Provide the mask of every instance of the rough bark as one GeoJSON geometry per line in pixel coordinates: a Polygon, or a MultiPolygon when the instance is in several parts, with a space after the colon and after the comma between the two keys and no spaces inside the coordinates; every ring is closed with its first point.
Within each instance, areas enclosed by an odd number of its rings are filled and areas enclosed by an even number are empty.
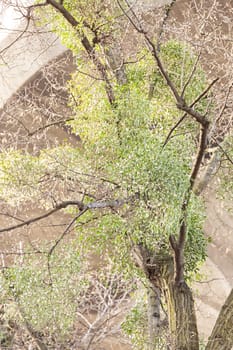
{"type": "Polygon", "coordinates": [[[199,350],[199,342],[194,303],[191,289],[188,286],[185,282],[181,283],[176,283],[174,280],[174,260],[172,256],[153,255],[142,245],[138,245],[134,251],[134,255],[137,265],[144,271],[154,290],[160,289],[164,296],[167,307],[169,326],[169,335],[171,339],[170,349],[175,350],[199,350]]]}
{"type": "Polygon", "coordinates": [[[160,324],[160,290],[157,286],[157,288],[151,286],[148,291],[148,339],[148,350],[154,350],[156,342],[157,337],[159,336],[160,324]]]}
{"type": "Polygon", "coordinates": [[[208,343],[206,347],[206,350],[231,350],[233,346],[233,328],[232,330],[233,324],[233,289],[232,289],[227,299],[221,309],[220,313],[218,317],[211,335],[208,341],[208,343]]]}
{"type": "MultiPolygon", "coordinates": [[[[105,83],[105,88],[108,99],[111,105],[112,104],[113,104],[115,100],[113,89],[113,88],[109,79],[108,74],[108,73],[105,66],[101,61],[94,47],[88,38],[84,33],[82,29],[79,28],[80,24],[72,14],[64,7],[62,3],[58,3],[57,1],[53,0],[47,0],[46,4],[50,5],[59,12],[76,31],[83,46],[87,53],[89,57],[93,62],[101,77],[105,83]]],[[[84,22],[85,26],[86,22],[84,22]]]]}
{"type": "Polygon", "coordinates": [[[172,259],[169,260],[167,260],[167,267],[161,265],[161,274],[159,278],[161,289],[163,291],[167,307],[169,323],[169,329],[171,336],[172,341],[171,348],[173,350],[199,350],[199,342],[194,302],[191,289],[189,287],[185,282],[181,283],[176,283],[174,280],[174,263],[172,259]]]}
{"type": "Polygon", "coordinates": [[[169,320],[170,330],[174,339],[174,344],[172,344],[172,349],[177,350],[199,350],[199,343],[197,326],[194,306],[194,302],[191,290],[185,282],[179,285],[173,282],[167,284],[167,288],[165,297],[170,310],[168,310],[169,316],[169,320]]]}

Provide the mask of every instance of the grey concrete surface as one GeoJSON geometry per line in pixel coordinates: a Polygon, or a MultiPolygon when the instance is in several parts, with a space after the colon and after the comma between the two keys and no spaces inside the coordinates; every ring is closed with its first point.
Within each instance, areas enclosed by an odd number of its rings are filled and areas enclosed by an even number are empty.
{"type": "Polygon", "coordinates": [[[168,4],[171,3],[171,0],[130,0],[129,2],[134,9],[146,11],[150,11],[154,9],[168,4]]]}
{"type": "MultiPolygon", "coordinates": [[[[36,72],[53,58],[65,51],[65,49],[61,44],[58,39],[45,28],[35,28],[32,23],[25,34],[21,36],[26,27],[26,21],[17,21],[18,22],[10,27],[12,30],[7,31],[0,25],[0,108],[2,107],[6,100],[36,72]]],[[[4,24],[3,19],[2,22],[4,24]]]]}

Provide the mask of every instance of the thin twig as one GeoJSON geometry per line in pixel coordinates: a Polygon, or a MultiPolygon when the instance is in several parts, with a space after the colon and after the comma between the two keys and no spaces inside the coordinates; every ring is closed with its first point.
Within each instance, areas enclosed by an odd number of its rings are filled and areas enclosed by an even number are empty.
{"type": "Polygon", "coordinates": [[[55,243],[51,248],[48,253],[48,257],[50,258],[54,250],[55,250],[59,243],[60,243],[70,230],[77,219],[78,220],[88,209],[87,207],[83,209],[79,214],[75,216],[63,232],[60,236],[56,241],[55,243]]]}
{"type": "Polygon", "coordinates": [[[1,55],[10,48],[18,41],[20,40],[27,31],[29,27],[30,21],[30,17],[27,17],[27,22],[25,27],[22,31],[10,44],[6,46],[0,51],[0,55],[1,55]]]}
{"type": "MultiPolygon", "coordinates": [[[[202,93],[193,101],[189,107],[191,108],[205,96],[216,82],[220,79],[219,78],[215,78],[202,93]]],[[[166,138],[162,147],[163,148],[164,148],[170,139],[172,134],[175,130],[184,120],[187,116],[187,113],[184,113],[183,115],[178,121],[172,128],[169,132],[166,138]]]]}
{"type": "Polygon", "coordinates": [[[219,79],[219,77],[218,77],[214,79],[202,93],[194,100],[190,106],[191,108],[205,96],[213,86],[219,79]]]}
{"type": "Polygon", "coordinates": [[[70,231],[72,227],[78,218],[82,216],[88,209],[86,206],[78,215],[77,215],[73,218],[67,227],[56,241],[55,243],[50,249],[47,255],[47,263],[49,275],[50,284],[52,284],[52,280],[51,263],[51,257],[54,251],[57,247],[59,244],[70,231]]]}
{"type": "Polygon", "coordinates": [[[62,124],[65,124],[66,122],[74,120],[74,118],[66,118],[68,119],[63,119],[56,121],[50,123],[40,127],[32,131],[30,131],[28,132],[28,136],[33,136],[38,133],[45,130],[46,129],[51,127],[54,126],[62,124]]]}
{"type": "Polygon", "coordinates": [[[164,34],[164,29],[169,18],[170,14],[171,11],[173,7],[176,2],[176,0],[172,0],[169,4],[165,6],[165,11],[162,22],[160,26],[159,33],[158,32],[157,49],[158,53],[160,50],[162,38],[163,32],[164,34]]]}
{"type": "Polygon", "coordinates": [[[227,152],[226,151],[216,139],[216,138],[213,137],[214,140],[222,152],[226,157],[229,162],[233,165],[233,159],[231,159],[231,158],[227,152]]]}
{"type": "Polygon", "coordinates": [[[186,82],[183,87],[181,94],[182,97],[184,97],[184,95],[185,91],[194,75],[196,71],[198,64],[199,61],[201,56],[201,51],[200,51],[193,66],[189,76],[186,82]]]}
{"type": "Polygon", "coordinates": [[[187,113],[184,113],[183,115],[178,121],[171,129],[168,134],[163,144],[162,148],[164,148],[167,144],[170,139],[172,134],[175,130],[183,121],[187,115],[187,113]]]}
{"type": "MultiPolygon", "coordinates": [[[[138,22],[139,27],[136,25],[125,9],[124,9],[119,0],[117,0],[118,5],[122,11],[123,13],[127,18],[132,25],[139,33],[144,34],[144,31],[139,21],[138,22]]],[[[136,19],[137,19],[137,17],[135,13],[132,8],[131,6],[130,9],[130,10],[136,19]]],[[[127,4],[129,6],[127,2],[128,1],[125,1],[127,4]]]]}
{"type": "Polygon", "coordinates": [[[227,106],[228,99],[232,88],[233,86],[233,82],[229,85],[226,95],[225,100],[222,107],[220,112],[216,120],[215,119],[215,124],[220,120],[227,106]]]}

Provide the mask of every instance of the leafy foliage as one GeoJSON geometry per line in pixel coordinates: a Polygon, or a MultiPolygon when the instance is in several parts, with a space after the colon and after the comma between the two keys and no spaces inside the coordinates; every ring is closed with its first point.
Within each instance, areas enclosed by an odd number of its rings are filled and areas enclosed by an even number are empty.
{"type": "MultiPolygon", "coordinates": [[[[41,257],[37,260],[25,259],[21,266],[13,267],[5,272],[4,282],[5,290],[9,290],[36,330],[47,329],[51,334],[59,333],[62,338],[71,330],[75,320],[75,313],[80,295],[84,295],[87,286],[83,273],[82,260],[79,254],[80,246],[87,256],[90,252],[110,258],[129,280],[132,274],[144,278],[135,266],[132,257],[132,248],[136,245],[143,245],[154,255],[172,255],[168,237],[179,233],[181,209],[185,194],[189,186],[189,177],[197,143],[198,131],[195,122],[185,119],[179,130],[174,132],[165,146],[165,140],[172,127],[182,116],[175,103],[169,87],[164,81],[149,52],[144,51],[139,54],[140,59],[126,67],[127,82],[119,86],[113,74],[108,72],[115,96],[112,105],[106,95],[106,81],[100,78],[93,60],[88,59],[81,42],[84,37],[93,43],[102,65],[107,66],[105,52],[114,26],[114,5],[104,4],[100,1],[91,1],[88,7],[84,1],[64,1],[63,6],[73,15],[77,22],[76,26],[71,27],[59,13],[48,8],[45,13],[46,21],[51,22],[53,30],[61,37],[63,43],[72,50],[77,59],[77,69],[68,85],[70,96],[69,104],[75,114],[74,120],[69,122],[72,131],[80,136],[82,141],[77,147],[65,145],[52,149],[43,149],[37,157],[18,151],[9,151],[0,155],[0,176],[1,182],[0,195],[10,205],[19,206],[36,200],[41,207],[46,208],[60,200],[77,197],[85,203],[97,200],[114,199],[127,199],[121,208],[111,208],[86,213],[76,225],[76,230],[79,234],[77,246],[70,244],[55,251],[50,258],[50,269],[46,257],[41,257]],[[148,90],[153,83],[153,95],[149,96],[148,90]],[[107,40],[98,41],[100,35],[107,40]]],[[[171,40],[162,45],[160,54],[169,75],[179,91],[183,91],[186,101],[191,104],[205,88],[205,75],[196,63],[196,58],[187,45],[171,40]]],[[[206,241],[202,233],[203,207],[200,199],[192,195],[188,210],[187,225],[188,229],[185,252],[187,278],[197,271],[201,261],[205,259],[206,241]]],[[[141,346],[140,322],[146,323],[141,305],[133,309],[131,314],[123,325],[124,330],[131,336],[137,346],[141,346]]],[[[206,102],[202,100],[195,107],[198,112],[206,111],[206,102]]]]}
{"type": "Polygon", "coordinates": [[[139,302],[132,308],[130,312],[127,316],[125,320],[121,325],[124,332],[130,339],[133,345],[133,348],[139,350],[143,350],[145,349],[146,339],[146,328],[145,326],[147,321],[146,308],[145,301],[140,301],[142,302],[139,302]]]}
{"type": "Polygon", "coordinates": [[[16,321],[21,322],[20,319],[22,315],[18,314],[17,309],[22,310],[23,314],[26,319],[33,327],[36,331],[42,331],[51,335],[59,336],[60,340],[72,330],[73,324],[76,318],[76,310],[79,303],[79,299],[81,294],[88,284],[84,277],[84,268],[82,261],[81,255],[75,242],[64,245],[51,256],[50,267],[48,271],[48,260],[47,255],[40,255],[39,257],[34,255],[25,255],[23,262],[8,269],[1,275],[1,285],[4,286],[0,294],[8,293],[12,296],[12,300],[9,306],[16,302],[15,315],[16,321]]]}
{"type": "MultiPolygon", "coordinates": [[[[196,142],[197,130],[192,121],[185,124],[180,134],[176,134],[164,148],[164,141],[171,127],[180,116],[169,90],[158,70],[154,70],[153,61],[149,54],[145,53],[144,58],[127,67],[127,84],[115,86],[116,101],[113,108],[108,102],[102,81],[95,80],[91,77],[75,72],[69,85],[72,106],[76,114],[75,120],[69,123],[74,131],[81,136],[82,146],[75,148],[65,145],[54,149],[42,150],[38,158],[17,151],[1,154],[1,194],[11,204],[18,205],[33,199],[39,200],[42,206],[46,206],[53,201],[54,196],[65,198],[68,193],[66,189],[67,184],[76,184],[76,191],[82,193],[89,192],[93,196],[124,198],[137,195],[133,205],[126,205],[116,213],[109,210],[96,214],[94,225],[83,225],[79,230],[84,232],[82,236],[88,249],[92,249],[94,244],[99,252],[110,250],[112,258],[122,256],[121,263],[125,266],[130,263],[130,251],[133,245],[140,243],[156,253],[162,250],[165,254],[169,253],[168,236],[178,233],[183,198],[188,186],[190,169],[196,142]],[[147,98],[151,75],[154,75],[154,95],[151,99],[147,98]],[[103,176],[109,181],[103,184],[100,180],[103,176]],[[114,240],[114,247],[109,248],[109,244],[114,240]]],[[[201,231],[202,217],[200,200],[192,196],[188,218],[188,237],[186,247],[186,272],[195,270],[195,265],[205,258],[205,240],[201,231]]],[[[161,54],[170,74],[181,89],[190,76],[195,59],[185,46],[170,40],[162,48],[161,54]]],[[[199,67],[186,90],[187,98],[193,100],[205,86],[203,71],[199,67]]],[[[82,63],[87,72],[91,68],[84,59],[82,63]]],[[[204,103],[198,108],[206,108],[204,103]]],[[[90,214],[89,222],[93,214],[90,214]]]]}
{"type": "MultiPolygon", "coordinates": [[[[77,96],[78,104],[72,105],[76,112],[76,119],[70,123],[75,131],[81,136],[87,157],[93,160],[92,164],[96,173],[100,172],[113,182],[120,184],[111,194],[116,198],[128,197],[138,192],[139,198],[132,207],[126,206],[123,210],[118,212],[118,217],[108,212],[105,217],[99,216],[96,234],[86,239],[93,245],[107,249],[109,242],[114,240],[114,247],[111,246],[112,255],[120,256],[121,263],[125,264],[129,260],[131,247],[135,244],[142,243],[156,253],[162,249],[165,253],[169,253],[168,237],[178,231],[179,226],[181,204],[188,185],[188,178],[191,167],[190,159],[194,156],[192,151],[195,147],[197,130],[192,122],[186,123],[179,135],[175,135],[164,148],[163,143],[175,120],[180,117],[180,113],[177,109],[170,92],[158,70],[154,71],[153,62],[149,54],[145,54],[143,59],[134,64],[127,67],[127,74],[128,82],[122,86],[116,86],[116,102],[113,109],[107,101],[102,82],[95,81],[91,83],[91,78],[87,78],[77,72],[70,83],[70,89],[72,96],[77,96]],[[154,77],[154,95],[152,99],[148,99],[148,89],[152,73],[154,77]]],[[[201,231],[202,220],[200,200],[193,196],[188,218],[188,237],[186,253],[187,265],[187,273],[194,270],[197,263],[205,258],[205,240],[201,231]]],[[[180,88],[189,77],[194,63],[195,58],[182,44],[172,41],[164,45],[162,52],[162,57],[169,66],[169,71],[180,88]]],[[[196,98],[204,85],[204,73],[198,68],[195,76],[192,80],[186,91],[190,101],[196,98]]],[[[197,108],[205,109],[205,102],[197,108]]]]}

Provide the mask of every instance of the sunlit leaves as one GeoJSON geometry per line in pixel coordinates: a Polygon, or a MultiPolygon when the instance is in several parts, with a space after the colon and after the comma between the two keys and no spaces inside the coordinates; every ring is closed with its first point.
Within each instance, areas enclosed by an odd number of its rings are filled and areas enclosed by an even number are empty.
{"type": "MultiPolygon", "coordinates": [[[[130,265],[130,250],[133,244],[143,244],[155,252],[169,253],[168,237],[172,234],[177,234],[179,230],[182,202],[188,186],[189,177],[195,152],[198,132],[195,123],[187,119],[181,127],[172,136],[167,145],[163,146],[168,133],[181,115],[177,108],[173,97],[148,52],[142,52],[139,61],[126,67],[128,82],[121,86],[115,86],[116,102],[114,108],[108,104],[102,82],[79,73],[75,74],[70,84],[71,97],[76,97],[76,104],[71,103],[76,113],[76,119],[70,123],[75,131],[81,134],[84,141],[86,155],[90,160],[93,156],[93,166],[96,172],[100,171],[121,185],[113,194],[117,197],[139,193],[139,199],[128,211],[124,209],[119,211],[119,218],[115,220],[115,213],[109,213],[103,218],[99,217],[95,235],[91,235],[90,240],[104,252],[114,240],[114,248],[111,255],[118,254],[119,260],[126,268],[127,260],[130,265]],[[154,92],[152,98],[148,97],[149,86],[152,81],[154,85],[154,92]]],[[[188,47],[173,41],[169,41],[162,47],[161,55],[170,75],[179,90],[183,90],[186,81],[190,80],[185,92],[186,98],[191,102],[200,94],[205,86],[204,74],[198,65],[194,68],[197,61],[195,56],[189,51],[188,47]]],[[[188,234],[186,255],[187,269],[195,269],[195,264],[205,256],[205,240],[201,231],[200,205],[197,199],[193,197],[188,218],[188,234]]],[[[81,69],[85,69],[84,62],[81,69]]],[[[204,102],[201,107],[205,108],[204,102]]]]}
{"type": "Polygon", "coordinates": [[[76,189],[82,189],[89,181],[92,174],[90,164],[87,160],[84,162],[81,146],[76,148],[66,145],[51,149],[42,150],[38,156],[31,156],[30,154],[19,151],[9,151],[0,154],[0,197],[8,204],[16,206],[23,205],[32,203],[36,200],[37,206],[45,207],[51,204],[52,198],[66,198],[67,192],[67,186],[76,184],[76,189]]]}
{"type": "MultiPolygon", "coordinates": [[[[51,256],[50,263],[50,268],[48,271],[48,257],[46,254],[37,256],[34,254],[24,256],[23,262],[21,261],[18,266],[9,268],[1,277],[1,283],[4,287],[3,292],[7,290],[12,299],[11,304],[17,303],[15,309],[22,310],[24,316],[34,329],[39,331],[42,330],[51,334],[55,334],[61,339],[72,329],[74,321],[76,318],[76,312],[80,294],[83,293],[88,284],[84,276],[84,270],[82,262],[82,258],[78,246],[74,242],[63,246],[63,248],[59,249],[51,256]]],[[[20,318],[20,312],[16,313],[15,318],[20,318]]]]}

